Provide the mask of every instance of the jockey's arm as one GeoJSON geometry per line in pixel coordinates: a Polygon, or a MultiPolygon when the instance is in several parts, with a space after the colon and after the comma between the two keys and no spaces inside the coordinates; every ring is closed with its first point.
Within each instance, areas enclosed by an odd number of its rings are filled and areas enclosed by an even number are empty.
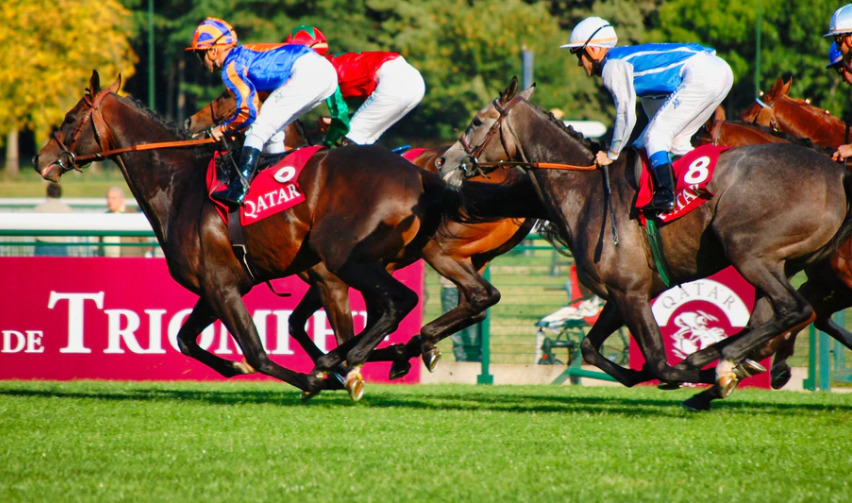
{"type": "Polygon", "coordinates": [[[833,154],[832,158],[837,161],[841,161],[846,159],[852,156],[852,145],[847,144],[845,145],[840,145],[837,149],[835,153],[833,154]]]}
{"type": "Polygon", "coordinates": [[[626,146],[637,119],[636,114],[636,95],[633,83],[633,66],[621,60],[611,60],[605,64],[601,75],[604,85],[610,92],[614,100],[616,111],[612,138],[607,156],[612,160],[617,159],[620,153],[626,146]]]}

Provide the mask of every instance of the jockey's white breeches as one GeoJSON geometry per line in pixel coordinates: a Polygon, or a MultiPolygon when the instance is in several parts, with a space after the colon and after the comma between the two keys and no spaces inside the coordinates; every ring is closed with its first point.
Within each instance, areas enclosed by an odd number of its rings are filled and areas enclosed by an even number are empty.
{"type": "Polygon", "coordinates": [[[662,100],[641,100],[646,113],[651,119],[642,136],[638,147],[643,144],[649,156],[656,152],[665,151],[675,155],[683,155],[693,149],[690,139],[711,116],[727,95],[733,84],[732,70],[724,60],[710,53],[698,53],[683,64],[683,80],[675,91],[662,100]]]}
{"type": "Polygon", "coordinates": [[[363,145],[375,143],[382,134],[411,110],[421,101],[425,93],[425,83],[420,73],[401,56],[383,64],[377,72],[377,85],[373,92],[355,112],[350,122],[350,130],[346,136],[354,143],[363,145]]]}
{"type": "Polygon", "coordinates": [[[301,56],[294,62],[289,79],[270,94],[263,104],[256,119],[246,132],[244,146],[260,149],[269,154],[284,152],[285,127],[320,104],[335,92],[338,83],[336,70],[327,59],[311,51],[301,56]]]}

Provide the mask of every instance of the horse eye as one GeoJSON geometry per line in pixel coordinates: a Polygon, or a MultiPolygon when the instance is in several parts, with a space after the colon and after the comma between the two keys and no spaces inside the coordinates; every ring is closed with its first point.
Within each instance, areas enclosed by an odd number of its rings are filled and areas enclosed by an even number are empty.
{"type": "Polygon", "coordinates": [[[478,117],[475,117],[472,122],[472,125],[476,127],[478,127],[482,125],[483,124],[482,120],[478,117]]]}

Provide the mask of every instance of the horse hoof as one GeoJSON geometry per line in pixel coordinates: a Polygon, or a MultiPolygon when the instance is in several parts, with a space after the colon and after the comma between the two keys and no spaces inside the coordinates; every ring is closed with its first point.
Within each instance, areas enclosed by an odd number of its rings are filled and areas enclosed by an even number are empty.
{"type": "Polygon", "coordinates": [[[252,374],[257,372],[247,361],[244,357],[243,360],[239,362],[234,362],[233,365],[234,369],[241,374],[252,374]]]}
{"type": "Polygon", "coordinates": [[[360,400],[363,396],[364,388],[363,378],[359,367],[354,367],[347,375],[345,381],[345,386],[352,400],[356,402],[360,400]]]}
{"type": "Polygon", "coordinates": [[[739,379],[735,373],[731,372],[717,377],[716,384],[719,390],[719,394],[721,398],[726,398],[730,396],[736,388],[739,382],[739,379]]]}
{"type": "Polygon", "coordinates": [[[312,399],[312,398],[318,394],[318,391],[315,391],[303,390],[300,396],[302,403],[306,403],[312,399]]]}
{"type": "Polygon", "coordinates": [[[441,351],[437,348],[434,347],[422,353],[422,358],[424,363],[430,373],[433,373],[441,357],[441,351]]]}
{"type": "Polygon", "coordinates": [[[756,361],[749,359],[745,359],[732,369],[739,379],[743,379],[758,374],[766,372],[766,368],[756,361]]]}
{"type": "Polygon", "coordinates": [[[331,372],[331,376],[341,385],[345,386],[346,376],[348,372],[346,368],[341,364],[334,368],[331,372]]]}
{"type": "Polygon", "coordinates": [[[772,389],[781,389],[788,383],[792,376],[791,370],[789,366],[784,365],[782,366],[773,366],[771,373],[771,380],[770,382],[772,389]]]}
{"type": "Polygon", "coordinates": [[[407,360],[402,362],[393,361],[389,374],[389,379],[394,380],[399,379],[407,375],[410,371],[412,366],[407,360]]]}

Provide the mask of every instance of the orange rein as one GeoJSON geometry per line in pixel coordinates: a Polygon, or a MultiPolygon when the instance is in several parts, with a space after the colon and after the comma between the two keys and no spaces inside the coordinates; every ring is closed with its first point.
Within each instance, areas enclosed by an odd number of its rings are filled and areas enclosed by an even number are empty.
{"type": "Polygon", "coordinates": [[[566,164],[559,163],[537,162],[507,161],[500,161],[496,162],[478,162],[476,166],[483,167],[505,167],[514,166],[547,169],[552,169],[578,171],[592,171],[598,168],[598,164],[594,164],[586,166],[566,164]]]}
{"type": "Polygon", "coordinates": [[[186,140],[162,142],[144,144],[104,151],[74,158],[78,162],[85,162],[104,159],[122,153],[136,151],[143,151],[168,148],[187,147],[208,144],[216,142],[213,138],[203,138],[205,139],[186,140]]]}

